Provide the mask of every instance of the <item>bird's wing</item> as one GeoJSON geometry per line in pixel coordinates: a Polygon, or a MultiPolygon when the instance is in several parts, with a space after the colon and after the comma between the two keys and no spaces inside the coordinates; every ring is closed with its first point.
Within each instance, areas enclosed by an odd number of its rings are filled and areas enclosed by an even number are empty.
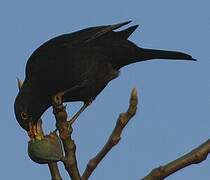
{"type": "MultiPolygon", "coordinates": [[[[58,48],[64,48],[62,47],[72,48],[76,47],[79,45],[86,44],[103,36],[121,27],[130,23],[132,21],[127,21],[125,22],[124,22],[112,25],[101,26],[91,27],[74,32],[66,34],[61,35],[56,37],[49,40],[44,43],[38,48],[36,50],[32,55],[32,56],[36,54],[36,55],[41,53],[40,52],[49,50],[53,51],[53,48],[57,49],[58,48]]],[[[115,34],[117,36],[121,36],[127,39],[131,34],[138,26],[139,25],[134,25],[136,26],[132,26],[124,30],[120,31],[115,34]]]]}
{"type": "Polygon", "coordinates": [[[96,39],[112,31],[121,27],[130,23],[132,21],[127,21],[125,22],[112,25],[104,26],[100,28],[89,37],[87,38],[89,39],[85,40],[86,43],[96,39]]]}
{"type": "MultiPolygon", "coordinates": [[[[111,32],[115,32],[113,30],[117,29],[121,27],[130,23],[132,21],[125,21],[127,22],[118,23],[118,24],[102,26],[92,27],[87,28],[82,30],[67,34],[61,35],[49,40],[43,44],[33,52],[27,63],[26,70],[26,75],[32,72],[38,72],[43,71],[43,73],[46,69],[50,69],[50,67],[57,67],[57,64],[61,62],[62,59],[72,59],[72,54],[77,54],[76,51],[80,51],[78,52],[79,54],[81,50],[80,46],[87,45],[90,43],[94,42],[94,40],[98,39],[111,32]]],[[[137,25],[128,28],[124,30],[118,32],[113,34],[115,35],[122,38],[122,39],[126,39],[137,27],[137,25]]]]}
{"type": "MultiPolygon", "coordinates": [[[[118,24],[102,26],[90,27],[82,30],[67,34],[62,35],[54,38],[48,41],[47,44],[55,44],[68,47],[74,47],[78,45],[86,44],[92,42],[92,41],[97,39],[121,27],[130,23],[132,21],[125,21],[127,22],[118,23],[118,24]]],[[[125,37],[126,39],[137,27],[137,25],[133,26],[132,26],[125,30],[121,31],[119,32],[121,33],[115,33],[117,34],[125,37]]]]}

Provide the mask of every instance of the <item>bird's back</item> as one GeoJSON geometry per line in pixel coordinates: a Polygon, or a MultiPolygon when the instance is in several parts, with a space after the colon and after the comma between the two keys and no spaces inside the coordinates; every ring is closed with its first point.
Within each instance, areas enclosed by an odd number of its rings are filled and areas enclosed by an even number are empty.
{"type": "Polygon", "coordinates": [[[100,86],[107,84],[112,79],[116,76],[112,77],[114,69],[117,72],[122,62],[134,58],[135,51],[138,47],[128,40],[127,39],[137,27],[136,25],[122,31],[114,32],[113,30],[118,28],[128,23],[128,22],[110,26],[101,26],[89,28],[56,37],[48,41],[42,45],[32,54],[27,63],[26,70],[26,77],[33,85],[37,92],[47,90],[49,94],[53,94],[59,91],[64,90],[75,86],[83,81],[93,79],[98,76],[102,76],[99,78],[102,81],[100,86]],[[110,71],[110,77],[104,77],[104,81],[102,77],[103,76],[108,76],[110,71]]]}

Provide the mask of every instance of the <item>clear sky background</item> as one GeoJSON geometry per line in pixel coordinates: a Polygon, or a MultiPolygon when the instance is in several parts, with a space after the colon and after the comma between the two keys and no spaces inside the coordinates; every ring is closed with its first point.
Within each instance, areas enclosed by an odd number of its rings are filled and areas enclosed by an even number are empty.
{"type": "MultiPolygon", "coordinates": [[[[210,53],[210,0],[199,1],[183,0],[170,1],[166,0],[129,0],[83,1],[79,0],[75,1],[65,0],[61,1],[43,0],[30,1],[26,0],[13,1],[9,0],[0,0],[0,78],[1,82],[0,105],[0,116],[1,122],[0,131],[1,143],[0,147],[1,165],[1,179],[10,180],[15,179],[46,180],[50,178],[47,166],[33,163],[27,155],[27,148],[28,138],[25,132],[19,127],[14,116],[13,105],[15,97],[18,91],[16,84],[16,77],[23,79],[26,61],[32,52],[45,41],[60,34],[75,31],[89,26],[93,26],[116,23],[133,19],[133,24],[140,25],[130,39],[142,47],[176,50],[188,53],[199,60],[197,62],[181,61],[168,61],[158,60],[139,63],[128,66],[122,69],[120,77],[110,83],[106,89],[101,93],[93,103],[81,116],[79,120],[74,126],[73,136],[77,145],[77,154],[80,171],[83,171],[89,159],[95,155],[104,144],[114,126],[119,113],[126,110],[131,89],[135,86],[138,90],[140,100],[137,114],[128,125],[123,133],[121,142],[115,147],[98,167],[90,179],[97,180],[117,179],[124,180],[137,180],[149,173],[151,169],[166,163],[186,153],[208,139],[210,135],[210,53]]],[[[185,179],[196,180],[200,179],[205,180],[210,179],[210,158],[201,164],[188,167],[169,177],[168,180],[176,180],[185,179]]],[[[44,116],[44,125],[47,133],[54,128],[54,120],[50,108],[44,116]]],[[[68,107],[69,115],[73,114],[82,103],[70,103],[68,107]]],[[[63,169],[64,165],[60,164],[63,179],[68,179],[67,173],[63,169]]]]}

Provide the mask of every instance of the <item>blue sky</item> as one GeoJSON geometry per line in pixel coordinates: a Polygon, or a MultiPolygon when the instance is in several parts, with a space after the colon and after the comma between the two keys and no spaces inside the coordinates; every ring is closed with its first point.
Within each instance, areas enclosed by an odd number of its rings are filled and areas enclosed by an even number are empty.
{"type": "MultiPolygon", "coordinates": [[[[121,76],[110,83],[106,89],[101,93],[93,103],[81,116],[79,120],[74,126],[73,136],[77,144],[77,154],[80,171],[83,171],[89,159],[96,154],[105,142],[115,124],[119,113],[126,110],[131,89],[135,86],[138,90],[140,100],[137,114],[132,120],[123,133],[122,139],[118,146],[114,148],[99,166],[91,178],[103,180],[110,179],[138,179],[148,173],[153,168],[166,163],[184,154],[208,139],[210,135],[210,58],[209,54],[210,30],[210,1],[206,0],[201,1],[179,0],[173,1],[161,0],[157,1],[145,0],[99,1],[95,0],[89,1],[59,1],[41,0],[31,1],[25,0],[13,1],[9,0],[5,1],[1,0],[0,5],[0,45],[1,51],[0,55],[1,63],[0,69],[1,91],[0,98],[1,124],[0,128],[1,142],[1,179],[51,179],[46,165],[34,164],[27,155],[27,148],[28,138],[26,134],[18,125],[14,117],[13,106],[14,99],[17,93],[16,77],[24,78],[24,70],[27,59],[34,50],[45,41],[57,35],[81,29],[90,26],[116,23],[133,19],[133,24],[139,24],[139,28],[135,32],[130,39],[138,45],[142,47],[176,50],[188,53],[198,60],[197,62],[179,61],[174,62],[159,60],[139,63],[127,66],[121,70],[121,76]]],[[[201,164],[191,166],[167,178],[170,180],[189,179],[193,180],[210,178],[210,162],[209,158],[201,164]]],[[[54,119],[50,109],[44,114],[44,125],[47,133],[54,128],[54,119]]],[[[69,115],[73,114],[82,103],[70,103],[68,107],[69,115]]],[[[60,164],[62,174],[64,179],[68,179],[62,164],[60,164]]]]}

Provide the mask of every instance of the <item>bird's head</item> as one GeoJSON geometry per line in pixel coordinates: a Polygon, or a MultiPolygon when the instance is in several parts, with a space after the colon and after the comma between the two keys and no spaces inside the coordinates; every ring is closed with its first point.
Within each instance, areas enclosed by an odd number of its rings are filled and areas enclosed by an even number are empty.
{"type": "Polygon", "coordinates": [[[25,87],[21,87],[19,92],[15,100],[14,106],[14,110],[16,118],[20,126],[27,131],[28,131],[29,127],[29,122],[31,117],[32,119],[30,112],[30,91],[27,91],[23,88],[25,87]]]}
{"type": "Polygon", "coordinates": [[[24,82],[21,87],[20,81],[18,84],[19,86],[19,92],[15,100],[14,106],[14,110],[16,118],[20,126],[27,131],[29,130],[29,122],[32,121],[37,122],[42,113],[41,108],[41,104],[40,104],[38,99],[34,94],[32,90],[27,83],[24,82]]]}

